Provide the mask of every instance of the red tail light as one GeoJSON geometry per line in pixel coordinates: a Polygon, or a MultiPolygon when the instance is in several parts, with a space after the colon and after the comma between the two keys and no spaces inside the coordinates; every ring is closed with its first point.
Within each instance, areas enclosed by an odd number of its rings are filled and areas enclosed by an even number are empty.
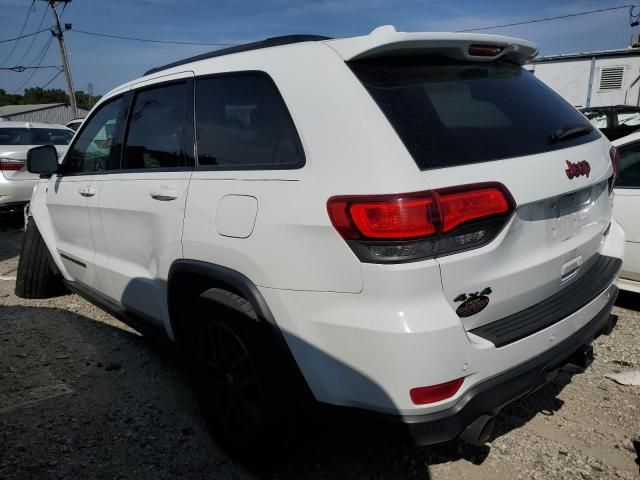
{"type": "Polygon", "coordinates": [[[481,184],[446,189],[406,194],[366,196],[343,196],[330,198],[327,205],[330,218],[334,226],[344,239],[348,241],[358,256],[364,261],[382,262],[409,261],[468,248],[473,248],[490,240],[513,209],[513,200],[501,184],[481,184]]]}
{"type": "Polygon", "coordinates": [[[464,381],[464,377],[444,383],[431,386],[414,388],[410,390],[410,397],[414,404],[419,405],[434,403],[454,396],[458,392],[464,381]]]}
{"type": "Polygon", "coordinates": [[[500,189],[494,187],[482,189],[441,194],[439,202],[442,214],[443,224],[442,231],[447,232],[466,222],[476,219],[509,212],[511,208],[508,200],[500,189]]]}
{"type": "Polygon", "coordinates": [[[334,226],[345,239],[369,238],[386,239],[400,239],[421,237],[434,234],[437,230],[437,214],[435,210],[435,199],[430,192],[416,194],[402,195],[385,195],[366,197],[334,197],[328,201],[328,211],[334,226]]]}
{"type": "Polygon", "coordinates": [[[24,161],[5,158],[0,158],[0,171],[17,171],[23,168],[25,164],[24,161]]]}

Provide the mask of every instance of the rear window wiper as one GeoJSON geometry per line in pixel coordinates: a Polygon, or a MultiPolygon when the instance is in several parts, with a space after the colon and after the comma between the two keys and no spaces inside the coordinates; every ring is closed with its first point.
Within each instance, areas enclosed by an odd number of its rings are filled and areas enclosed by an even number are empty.
{"type": "Polygon", "coordinates": [[[576,126],[567,126],[556,130],[549,138],[550,143],[557,143],[568,139],[587,134],[593,131],[593,127],[588,125],[578,125],[576,126]]]}

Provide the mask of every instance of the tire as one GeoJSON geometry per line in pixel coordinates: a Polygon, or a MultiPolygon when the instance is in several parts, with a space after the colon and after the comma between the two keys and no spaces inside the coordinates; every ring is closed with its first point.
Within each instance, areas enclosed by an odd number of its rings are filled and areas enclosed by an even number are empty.
{"type": "Polygon", "coordinates": [[[234,458],[244,463],[262,466],[277,462],[293,432],[292,423],[298,409],[296,392],[292,390],[286,365],[281,360],[281,353],[276,349],[271,325],[258,319],[249,302],[234,293],[219,289],[211,289],[199,298],[191,310],[187,349],[188,362],[197,397],[215,437],[222,448],[234,458]]]}
{"type": "Polygon", "coordinates": [[[33,219],[29,218],[26,225],[17,272],[15,294],[19,297],[29,299],[38,299],[49,298],[65,294],[66,290],[59,275],[57,275],[50,253],[33,219]]]}

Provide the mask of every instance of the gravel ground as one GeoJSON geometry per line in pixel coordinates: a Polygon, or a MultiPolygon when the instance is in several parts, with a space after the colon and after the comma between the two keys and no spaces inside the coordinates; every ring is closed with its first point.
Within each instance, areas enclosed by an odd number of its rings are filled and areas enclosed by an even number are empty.
{"type": "Polygon", "coordinates": [[[14,296],[15,276],[22,234],[19,219],[0,217],[0,479],[35,478],[101,478],[110,479],[213,478],[334,479],[338,478],[495,479],[639,479],[638,450],[640,430],[640,386],[621,386],[603,376],[608,373],[640,369],[640,296],[621,295],[615,311],[621,318],[613,335],[595,341],[596,360],[584,374],[566,366],[550,385],[506,408],[499,418],[496,435],[488,447],[473,447],[455,442],[428,448],[386,444],[379,440],[351,442],[313,431],[281,464],[268,472],[249,472],[220,452],[204,424],[181,367],[172,354],[159,349],[126,326],[75,295],[40,301],[24,301],[14,296]]]}

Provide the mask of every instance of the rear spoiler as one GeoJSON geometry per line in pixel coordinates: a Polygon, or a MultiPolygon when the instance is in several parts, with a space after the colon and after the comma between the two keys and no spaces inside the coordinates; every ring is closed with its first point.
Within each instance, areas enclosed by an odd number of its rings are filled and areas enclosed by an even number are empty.
{"type": "Polygon", "coordinates": [[[395,56],[419,54],[440,55],[459,60],[479,62],[488,62],[503,58],[521,65],[534,58],[538,52],[537,46],[529,41],[503,36],[468,33],[430,32],[417,32],[413,33],[397,32],[393,26],[387,25],[375,29],[368,35],[343,39],[329,40],[323,42],[338,53],[345,61],[349,61],[387,56],[395,56]]]}

